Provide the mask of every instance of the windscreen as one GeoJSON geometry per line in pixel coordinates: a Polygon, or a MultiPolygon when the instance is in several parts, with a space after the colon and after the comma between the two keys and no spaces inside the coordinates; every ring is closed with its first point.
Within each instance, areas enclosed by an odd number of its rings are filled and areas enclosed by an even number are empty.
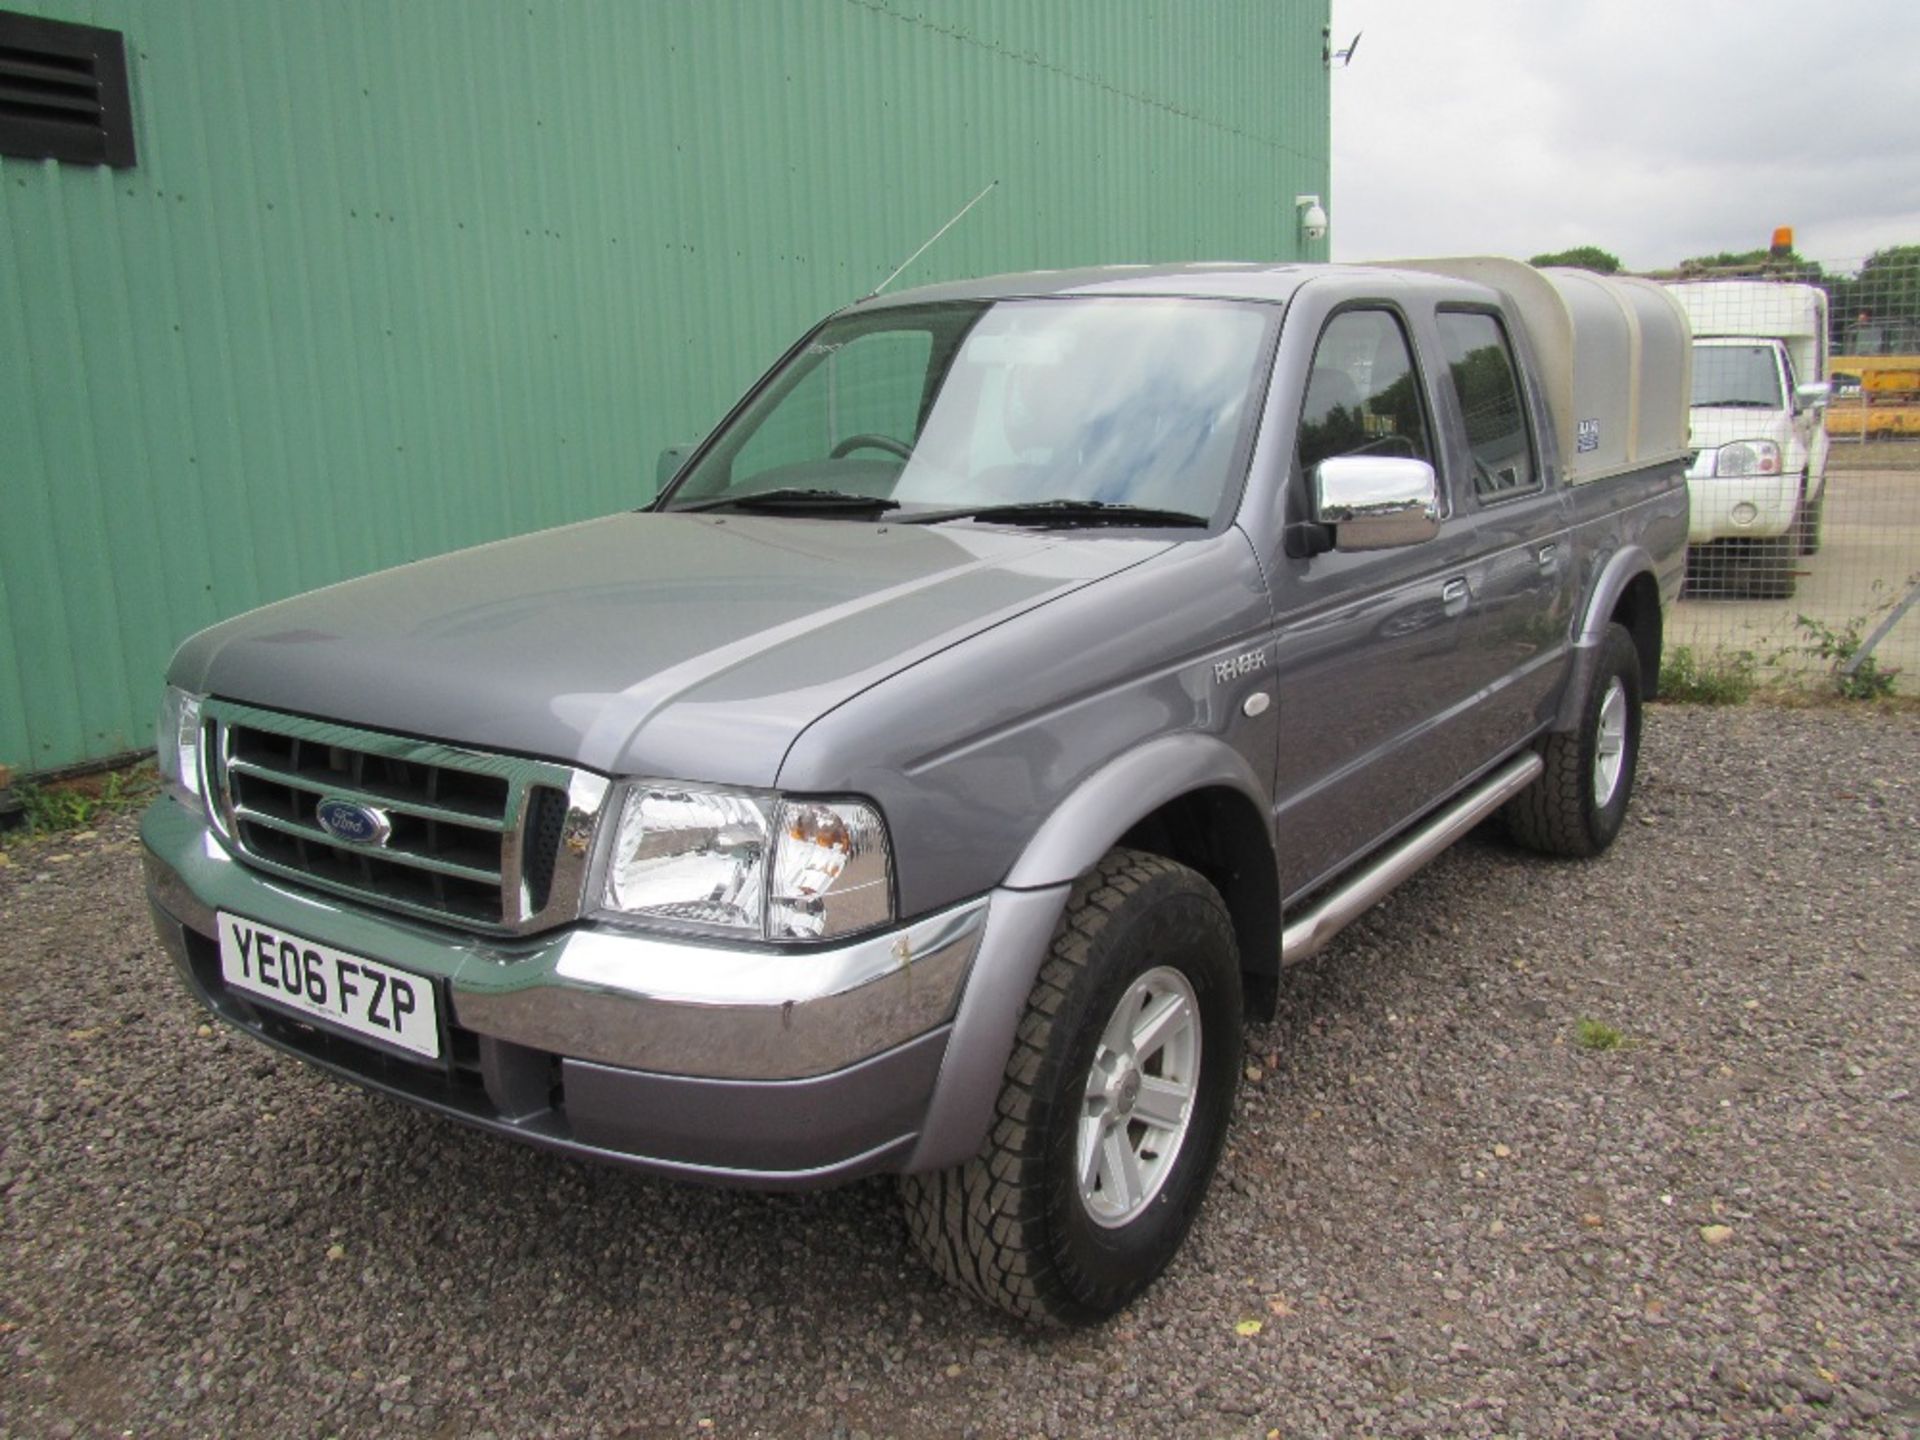
{"type": "Polygon", "coordinates": [[[1769,345],[1718,345],[1696,344],[1693,349],[1693,384],[1691,404],[1695,407],[1722,407],[1784,409],[1776,351],[1769,345]]]}
{"type": "Polygon", "coordinates": [[[904,512],[1063,500],[1146,506],[1210,518],[1236,483],[1258,390],[1272,307],[1230,302],[1149,298],[1015,300],[890,308],[830,320],[726,430],[665,504],[666,509],[785,489],[807,489],[892,499],[904,512]]]}

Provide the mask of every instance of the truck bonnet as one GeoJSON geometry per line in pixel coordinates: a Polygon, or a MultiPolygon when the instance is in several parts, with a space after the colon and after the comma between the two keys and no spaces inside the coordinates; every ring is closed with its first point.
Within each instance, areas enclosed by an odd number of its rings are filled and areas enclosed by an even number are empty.
{"type": "Polygon", "coordinates": [[[919,527],[746,516],[620,514],[437,557],[281,601],[202,631],[180,647],[169,680],[200,693],[376,729],[561,760],[604,772],[770,787],[791,741],[813,720],[886,677],[972,635],[1165,550],[1168,540],[1108,535],[1058,536],[960,525],[919,527]]]}

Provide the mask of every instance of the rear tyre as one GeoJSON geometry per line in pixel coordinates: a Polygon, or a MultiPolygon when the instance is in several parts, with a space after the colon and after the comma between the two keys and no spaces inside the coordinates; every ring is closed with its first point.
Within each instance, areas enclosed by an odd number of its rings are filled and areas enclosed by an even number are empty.
{"type": "Polygon", "coordinates": [[[1582,858],[1602,853],[1619,834],[1636,777],[1642,713],[1642,682],[1638,651],[1627,629],[1615,622],[1608,626],[1582,705],[1580,724],[1573,732],[1549,735],[1541,751],[1545,770],[1532,784],[1508,803],[1504,812],[1510,835],[1523,846],[1551,855],[1582,858]]]}
{"type": "Polygon", "coordinates": [[[901,1193],[908,1234],[930,1266],[959,1288],[1024,1320],[1052,1324],[1090,1323],[1114,1314],[1147,1288],[1168,1266],[1201,1206],[1222,1147],[1239,1072],[1242,1010],[1238,956],[1229,917],[1216,891],[1194,871],[1158,856],[1117,848],[1075,886],[1020,1022],[989,1135],[976,1157],[947,1171],[902,1177],[901,1193]]]}

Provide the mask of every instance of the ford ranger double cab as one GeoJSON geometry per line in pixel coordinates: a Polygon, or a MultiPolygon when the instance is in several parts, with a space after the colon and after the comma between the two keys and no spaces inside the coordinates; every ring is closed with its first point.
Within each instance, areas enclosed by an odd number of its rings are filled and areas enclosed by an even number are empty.
{"type": "Polygon", "coordinates": [[[1022,1318],[1071,1324],[1116,1312],[1168,1266],[1209,1188],[1240,1077],[1243,1015],[1272,1001],[1278,978],[1454,839],[1498,811],[1519,843],[1557,855],[1593,856],[1616,838],[1634,783],[1642,700],[1658,675],[1663,617],[1685,569],[1686,320],[1658,286],[1472,258],[1381,267],[1210,265],[1036,273],[941,285],[851,304],[803,336],[639,509],[439,557],[267,606],[188,638],[171,663],[158,740],[169,792],[143,816],[147,883],[159,934],[194,996],[224,1022],[328,1072],[497,1135],[664,1175],[743,1186],[804,1187],[893,1172],[915,1246],[949,1280],[1022,1318]]]}

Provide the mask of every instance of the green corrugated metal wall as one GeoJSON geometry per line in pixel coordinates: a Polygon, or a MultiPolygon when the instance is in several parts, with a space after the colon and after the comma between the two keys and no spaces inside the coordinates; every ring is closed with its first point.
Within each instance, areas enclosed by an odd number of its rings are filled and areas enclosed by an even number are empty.
{"type": "Polygon", "coordinates": [[[698,436],[801,326],[867,289],[992,177],[1003,184],[899,283],[1025,267],[1175,258],[1286,258],[1298,254],[1293,194],[1328,189],[1328,93],[1320,46],[1329,0],[738,0],[728,3],[448,0],[13,0],[14,8],[126,32],[140,164],[122,171],[0,159],[0,763],[30,773],[145,746],[164,661],[187,632],[261,602],[408,559],[630,505],[647,498],[660,445],[698,436]]]}

